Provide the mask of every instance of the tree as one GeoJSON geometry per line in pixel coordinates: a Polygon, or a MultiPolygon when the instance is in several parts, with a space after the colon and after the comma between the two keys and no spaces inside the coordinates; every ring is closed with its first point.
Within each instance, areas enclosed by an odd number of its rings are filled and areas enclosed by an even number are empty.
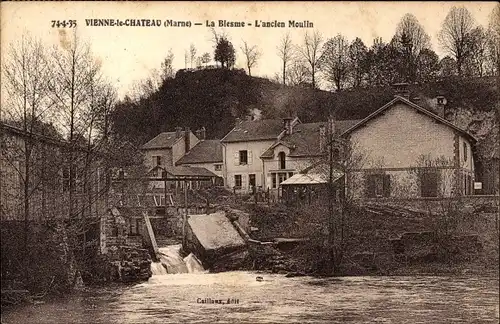
{"type": "Polygon", "coordinates": [[[185,69],[187,69],[188,59],[189,61],[189,55],[187,50],[186,49],[184,54],[185,64],[185,69]]]}
{"type": "Polygon", "coordinates": [[[349,46],[349,58],[351,69],[351,81],[354,88],[360,87],[362,85],[367,66],[366,62],[367,52],[368,52],[367,48],[363,42],[360,38],[356,38],[349,46]]]}
{"type": "Polygon", "coordinates": [[[419,82],[429,82],[435,79],[439,70],[439,57],[435,52],[430,49],[423,49],[419,54],[416,64],[416,73],[417,71],[416,80],[419,82]]]}
{"type": "Polygon", "coordinates": [[[465,67],[465,71],[468,75],[482,77],[485,72],[487,56],[488,38],[487,32],[482,26],[478,26],[471,31],[469,42],[469,47],[468,52],[470,53],[466,58],[464,63],[465,67]]]}
{"type": "Polygon", "coordinates": [[[191,44],[190,47],[189,52],[190,58],[191,68],[193,68],[193,62],[195,61],[196,57],[196,55],[197,51],[195,46],[193,45],[195,44],[191,44]]]}
{"type": "Polygon", "coordinates": [[[230,68],[234,66],[235,60],[235,51],[233,46],[231,42],[224,36],[219,38],[215,51],[214,60],[221,63],[222,68],[230,68]]]}
{"type": "Polygon", "coordinates": [[[297,49],[304,59],[308,64],[309,71],[311,78],[313,88],[316,88],[316,77],[318,61],[321,55],[320,50],[323,39],[321,34],[315,30],[312,35],[307,32],[305,33],[302,46],[299,46],[297,49]]]}
{"type": "Polygon", "coordinates": [[[278,55],[282,62],[282,83],[286,85],[287,79],[287,68],[289,63],[292,59],[294,54],[293,51],[293,46],[290,35],[289,33],[286,33],[281,39],[279,44],[277,48],[277,51],[278,55]]]}
{"type": "Polygon", "coordinates": [[[457,71],[457,65],[455,59],[449,56],[445,56],[439,63],[439,73],[441,77],[447,77],[456,75],[457,71]]]}
{"type": "Polygon", "coordinates": [[[173,55],[172,49],[170,49],[166,57],[162,63],[161,64],[161,79],[164,81],[168,79],[171,79],[175,77],[175,71],[173,67],[174,53],[173,55]]]}
{"type": "Polygon", "coordinates": [[[442,26],[438,36],[439,41],[441,45],[456,61],[458,75],[461,76],[463,72],[463,66],[465,61],[469,54],[471,34],[475,26],[475,22],[469,11],[464,7],[452,7],[442,24],[442,26]]]}
{"type": "MultiPolygon", "coordinates": [[[[28,226],[32,209],[32,196],[39,187],[41,178],[36,179],[35,174],[44,174],[39,170],[44,165],[36,165],[36,140],[33,135],[40,124],[52,114],[53,105],[48,95],[47,85],[51,79],[50,68],[46,52],[40,41],[34,39],[28,34],[23,34],[17,43],[12,43],[8,49],[6,60],[3,67],[2,85],[7,94],[7,107],[4,111],[10,120],[16,121],[26,136],[21,146],[15,146],[16,151],[3,151],[6,146],[2,145],[2,156],[6,158],[9,165],[13,167],[19,178],[23,197],[13,197],[21,200],[22,210],[24,221],[24,248],[25,256],[28,256],[28,226]],[[16,163],[20,158],[23,163],[16,163]]],[[[29,263],[29,257],[24,258],[26,272],[27,271],[29,263]]]]}
{"type": "Polygon", "coordinates": [[[261,55],[261,53],[258,49],[256,45],[253,46],[249,46],[247,42],[243,40],[243,45],[241,48],[246,60],[246,64],[249,76],[251,76],[251,69],[258,64],[257,63],[257,62],[261,55]]]}
{"type": "Polygon", "coordinates": [[[403,62],[406,63],[402,70],[404,74],[405,81],[412,82],[410,81],[415,81],[417,72],[417,60],[421,50],[430,48],[430,38],[413,14],[406,14],[401,20],[398,25],[396,31],[393,41],[394,46],[401,52],[403,62]]]}
{"type": "MultiPolygon", "coordinates": [[[[309,77],[309,72],[305,62],[299,59],[294,59],[288,69],[288,73],[286,75],[287,79],[286,80],[286,84],[289,85],[294,86],[307,84],[309,77]]],[[[278,81],[279,81],[280,77],[277,77],[278,81]]]]}
{"type": "Polygon", "coordinates": [[[328,82],[332,84],[336,89],[338,91],[342,90],[347,81],[350,66],[348,41],[341,35],[339,34],[333,38],[328,40],[323,46],[321,55],[318,61],[319,68],[325,76],[328,82]]]}
{"type": "Polygon", "coordinates": [[[497,3],[490,14],[487,34],[488,36],[487,51],[489,67],[492,72],[491,74],[498,76],[500,75],[500,4],[497,3]]]}
{"type": "Polygon", "coordinates": [[[206,52],[201,56],[201,61],[206,67],[209,62],[210,62],[211,58],[210,53],[206,52]]]}

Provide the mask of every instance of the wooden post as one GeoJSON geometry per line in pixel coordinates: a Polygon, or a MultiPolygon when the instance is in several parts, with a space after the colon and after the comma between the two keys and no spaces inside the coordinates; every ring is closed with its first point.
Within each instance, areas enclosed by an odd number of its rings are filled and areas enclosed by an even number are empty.
{"type": "Polygon", "coordinates": [[[184,247],[186,244],[186,227],[188,212],[188,202],[187,185],[187,181],[184,181],[184,192],[185,208],[185,212],[183,216],[182,235],[182,243],[184,247]]]}
{"type": "Polygon", "coordinates": [[[152,226],[148,215],[147,211],[143,211],[143,214],[150,241],[153,249],[154,255],[153,257],[155,261],[159,260],[159,250],[157,244],[152,226]]]}

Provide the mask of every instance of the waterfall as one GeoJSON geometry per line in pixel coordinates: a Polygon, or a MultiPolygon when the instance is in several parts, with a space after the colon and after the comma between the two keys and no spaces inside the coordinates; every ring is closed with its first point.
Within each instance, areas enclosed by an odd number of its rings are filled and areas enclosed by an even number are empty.
{"type": "Polygon", "coordinates": [[[159,248],[160,262],[155,262],[151,263],[151,270],[153,275],[175,274],[178,273],[190,273],[201,272],[205,271],[200,261],[192,253],[187,256],[184,260],[180,254],[181,245],[180,244],[176,245],[170,245],[165,247],[159,248]]]}

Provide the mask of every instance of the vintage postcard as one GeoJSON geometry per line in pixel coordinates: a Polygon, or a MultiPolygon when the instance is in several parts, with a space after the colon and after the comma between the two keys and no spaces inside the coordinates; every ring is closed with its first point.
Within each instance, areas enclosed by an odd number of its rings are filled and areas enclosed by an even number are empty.
{"type": "Polygon", "coordinates": [[[1,266],[1,323],[424,323],[498,323],[499,319],[500,27],[500,5],[495,2],[275,2],[35,1],[1,3],[0,193],[1,266]]]}

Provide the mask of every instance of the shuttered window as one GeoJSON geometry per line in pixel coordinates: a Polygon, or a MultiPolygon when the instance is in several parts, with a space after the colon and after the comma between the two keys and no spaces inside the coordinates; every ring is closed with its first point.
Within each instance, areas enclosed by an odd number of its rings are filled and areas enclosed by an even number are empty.
{"type": "Polygon", "coordinates": [[[425,172],[420,175],[421,186],[421,196],[424,197],[437,197],[438,195],[438,184],[439,176],[437,172],[425,172]]]}
{"type": "Polygon", "coordinates": [[[382,197],[390,197],[391,193],[391,182],[390,175],[384,174],[368,174],[366,180],[366,196],[371,198],[382,197]]]}

